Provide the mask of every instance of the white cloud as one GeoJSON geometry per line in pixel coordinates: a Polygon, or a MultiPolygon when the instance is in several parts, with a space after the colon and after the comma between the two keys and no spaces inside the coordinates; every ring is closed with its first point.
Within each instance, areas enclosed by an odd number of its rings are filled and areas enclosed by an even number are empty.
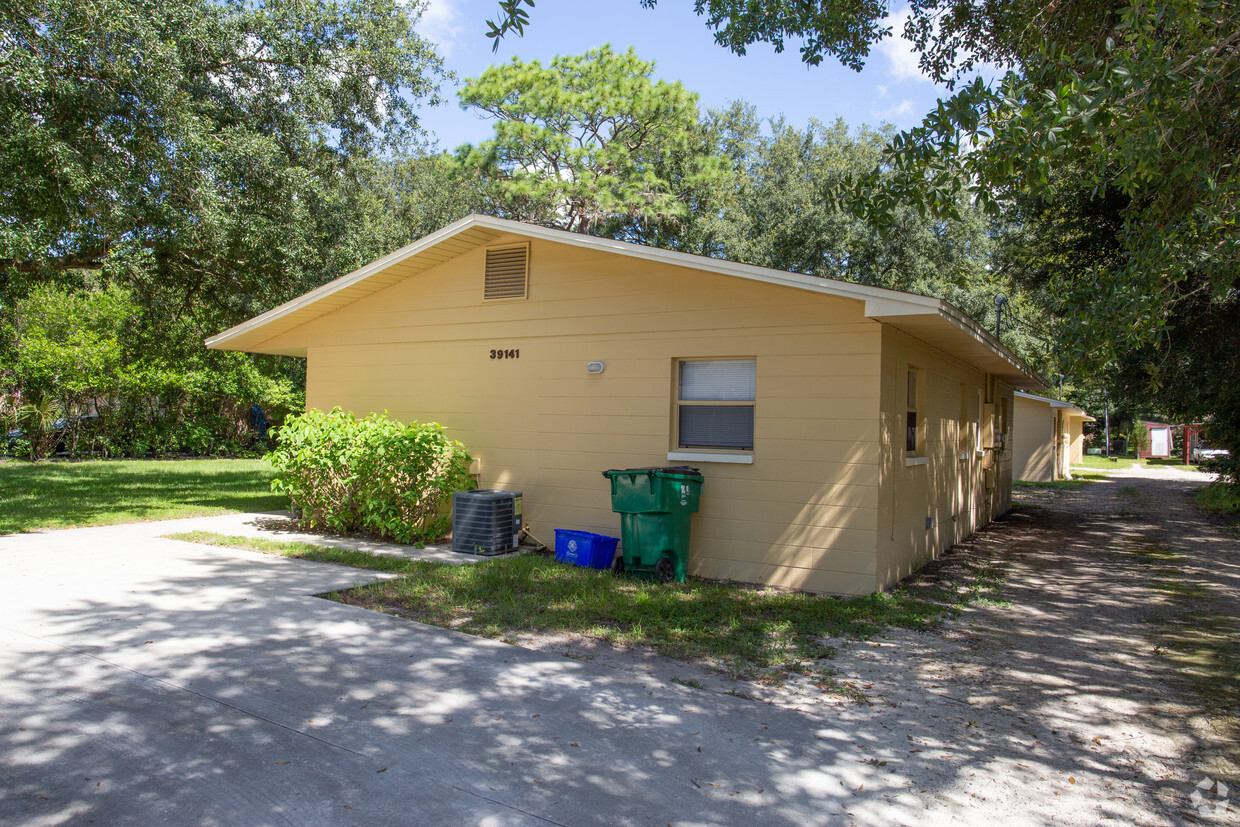
{"type": "Polygon", "coordinates": [[[904,9],[886,17],[884,23],[892,28],[893,36],[882,40],[877,45],[877,50],[889,60],[888,74],[898,80],[931,80],[921,70],[918,64],[919,56],[910,42],[903,37],[904,28],[910,16],[909,9],[904,9]]]}
{"type": "Polygon", "coordinates": [[[914,104],[912,100],[908,99],[902,99],[899,103],[880,112],[881,120],[899,123],[914,113],[914,104]]]}
{"type": "Polygon", "coordinates": [[[464,28],[461,11],[459,7],[462,0],[427,0],[427,4],[416,27],[419,34],[438,45],[439,52],[445,57],[450,57],[456,44],[460,41],[464,28]]]}

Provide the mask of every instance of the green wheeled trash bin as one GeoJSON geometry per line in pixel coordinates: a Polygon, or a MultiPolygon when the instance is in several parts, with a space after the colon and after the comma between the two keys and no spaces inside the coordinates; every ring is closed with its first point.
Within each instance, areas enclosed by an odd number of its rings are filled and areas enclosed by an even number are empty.
{"type": "Polygon", "coordinates": [[[685,582],[690,535],[690,516],[698,510],[703,477],[698,469],[686,466],[606,470],[602,474],[610,480],[613,512],[621,514],[622,555],[616,558],[611,569],[617,573],[628,571],[653,575],[662,582],[685,582]]]}

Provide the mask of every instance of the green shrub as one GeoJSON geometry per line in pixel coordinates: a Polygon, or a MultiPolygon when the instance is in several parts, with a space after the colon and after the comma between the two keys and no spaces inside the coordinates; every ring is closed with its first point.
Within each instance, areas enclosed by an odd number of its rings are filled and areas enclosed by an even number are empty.
{"type": "Polygon", "coordinates": [[[279,424],[287,414],[304,409],[302,372],[292,360],[205,349],[194,327],[152,330],[142,320],[143,307],[134,293],[121,287],[75,288],[47,284],[37,286],[15,303],[0,303],[0,419],[6,431],[19,427],[24,435],[11,446],[17,454],[37,461],[55,450],[71,457],[109,457],[177,453],[232,456],[261,454],[268,447],[255,423],[254,406],[260,407],[269,423],[279,424]]]}
{"type": "Polygon", "coordinates": [[[1217,481],[1197,489],[1194,495],[1196,503],[1200,506],[1221,515],[1232,517],[1240,517],[1240,486],[1234,485],[1224,481],[1217,481]]]}
{"type": "Polygon", "coordinates": [[[442,427],[436,423],[403,425],[385,415],[375,414],[359,420],[337,408],[330,412],[311,410],[302,415],[289,416],[282,427],[274,429],[276,448],[266,456],[277,474],[272,489],[289,495],[304,527],[344,531],[361,530],[402,543],[433,540],[448,532],[451,516],[446,507],[451,493],[474,486],[468,472],[471,459],[463,445],[445,438],[442,427]]]}

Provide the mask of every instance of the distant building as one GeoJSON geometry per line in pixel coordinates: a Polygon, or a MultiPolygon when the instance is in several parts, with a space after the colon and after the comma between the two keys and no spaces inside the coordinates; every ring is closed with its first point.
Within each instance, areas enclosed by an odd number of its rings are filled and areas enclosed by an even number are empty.
{"type": "Polygon", "coordinates": [[[1046,482],[1070,478],[1070,464],[1081,462],[1083,451],[1083,425],[1096,419],[1071,403],[1019,391],[1014,392],[1013,454],[1013,477],[1020,481],[1046,482]]]}
{"type": "Polygon", "coordinates": [[[1168,458],[1172,456],[1173,443],[1172,430],[1173,426],[1169,424],[1145,421],[1140,423],[1147,429],[1149,439],[1147,447],[1137,452],[1138,458],[1168,458]]]}

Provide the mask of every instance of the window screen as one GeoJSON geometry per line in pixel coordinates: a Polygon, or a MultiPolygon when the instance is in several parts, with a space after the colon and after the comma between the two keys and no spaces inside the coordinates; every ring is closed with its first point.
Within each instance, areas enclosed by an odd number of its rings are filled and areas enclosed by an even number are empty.
{"type": "Polygon", "coordinates": [[[756,395],[756,359],[721,359],[717,360],[688,360],[679,362],[677,418],[678,445],[682,448],[701,449],[752,450],[754,429],[754,403],[756,395]]]}

